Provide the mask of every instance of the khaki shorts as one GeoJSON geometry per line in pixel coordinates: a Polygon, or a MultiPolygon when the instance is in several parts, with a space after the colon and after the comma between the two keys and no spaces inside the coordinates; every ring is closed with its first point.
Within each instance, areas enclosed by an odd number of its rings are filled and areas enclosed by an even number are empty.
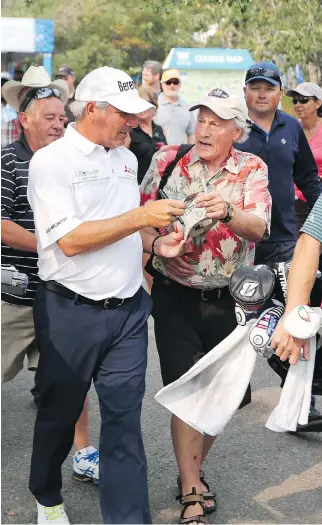
{"type": "Polygon", "coordinates": [[[32,307],[19,306],[5,303],[2,302],[1,311],[1,378],[2,382],[7,382],[13,379],[23,367],[24,358],[27,356],[28,362],[28,370],[34,370],[37,368],[39,356],[35,341],[35,334],[32,307]]]}

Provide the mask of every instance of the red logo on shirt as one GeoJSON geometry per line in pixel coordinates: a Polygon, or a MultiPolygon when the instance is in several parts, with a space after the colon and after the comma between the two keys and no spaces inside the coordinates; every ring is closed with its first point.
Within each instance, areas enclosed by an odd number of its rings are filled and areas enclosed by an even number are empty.
{"type": "Polygon", "coordinates": [[[128,166],[124,166],[124,169],[125,173],[128,173],[134,176],[136,176],[136,172],[132,169],[127,167],[128,166]]]}

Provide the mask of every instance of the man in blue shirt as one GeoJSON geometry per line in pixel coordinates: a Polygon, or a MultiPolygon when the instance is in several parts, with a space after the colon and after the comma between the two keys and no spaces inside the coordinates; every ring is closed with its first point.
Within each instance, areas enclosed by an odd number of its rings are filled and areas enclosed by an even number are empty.
{"type": "Polygon", "coordinates": [[[281,74],[274,63],[261,62],[253,65],[247,70],[244,91],[250,118],[253,122],[251,131],[248,139],[245,143],[236,145],[237,149],[258,155],[268,166],[269,190],[273,199],[271,229],[270,237],[260,242],[256,248],[256,263],[261,264],[291,260],[297,239],[295,219],[295,202],[294,183],[303,193],[311,209],[322,191],[322,186],[317,175],[317,169],[315,161],[301,125],[295,118],[277,109],[283,94],[281,74]]]}
{"type": "MultiPolygon", "coordinates": [[[[256,247],[255,264],[269,264],[291,260],[293,255],[297,239],[297,233],[295,219],[295,200],[294,183],[301,190],[311,209],[322,192],[322,186],[317,174],[317,166],[301,125],[296,119],[278,109],[283,94],[281,73],[275,63],[260,62],[251,66],[246,73],[244,91],[250,119],[253,123],[249,138],[242,144],[236,144],[237,149],[257,155],[268,165],[269,190],[272,197],[272,212],[270,237],[259,242],[256,247]]],[[[317,418],[322,420],[321,414],[314,407],[314,397],[312,403],[309,422],[301,431],[307,431],[317,418]]]]}

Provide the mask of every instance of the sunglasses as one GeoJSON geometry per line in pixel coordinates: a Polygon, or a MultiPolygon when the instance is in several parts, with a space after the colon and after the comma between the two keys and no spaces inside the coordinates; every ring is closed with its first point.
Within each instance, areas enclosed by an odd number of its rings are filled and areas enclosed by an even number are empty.
{"type": "Polygon", "coordinates": [[[180,84],[180,80],[176,79],[170,79],[170,80],[163,82],[167,85],[171,85],[171,84],[175,85],[179,85],[180,84]]]}
{"type": "Polygon", "coordinates": [[[307,104],[311,99],[307,97],[294,97],[292,100],[292,104],[295,105],[299,104],[297,103],[303,104],[307,104]]]}
{"type": "Polygon", "coordinates": [[[229,98],[229,94],[225,91],[220,88],[216,88],[207,94],[209,95],[207,96],[211,96],[223,99],[229,98]]]}
{"type": "Polygon", "coordinates": [[[274,70],[266,68],[259,67],[257,68],[253,68],[248,70],[246,74],[245,81],[246,82],[256,78],[261,77],[272,79],[278,81],[281,85],[281,79],[278,73],[274,70]]]}
{"type": "Polygon", "coordinates": [[[24,112],[31,101],[35,99],[42,99],[46,98],[55,97],[61,100],[61,95],[58,89],[54,88],[35,88],[30,90],[26,93],[26,95],[20,105],[19,112],[24,112]]]}

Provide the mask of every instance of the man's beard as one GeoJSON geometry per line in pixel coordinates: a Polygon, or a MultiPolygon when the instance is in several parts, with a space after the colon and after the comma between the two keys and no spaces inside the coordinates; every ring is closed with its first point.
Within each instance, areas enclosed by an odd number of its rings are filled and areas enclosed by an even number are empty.
{"type": "Polygon", "coordinates": [[[178,91],[174,91],[176,92],[170,92],[166,94],[169,98],[178,98],[178,91]]]}

